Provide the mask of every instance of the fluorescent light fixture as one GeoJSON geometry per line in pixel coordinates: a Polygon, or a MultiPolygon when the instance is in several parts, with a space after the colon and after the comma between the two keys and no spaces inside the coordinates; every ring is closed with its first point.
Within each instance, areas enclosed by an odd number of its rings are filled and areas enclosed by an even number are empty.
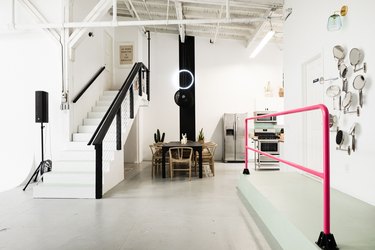
{"type": "Polygon", "coordinates": [[[266,34],[266,35],[261,41],[255,49],[250,56],[250,58],[255,58],[257,55],[269,41],[273,36],[276,33],[272,30],[270,31],[266,34]]]}

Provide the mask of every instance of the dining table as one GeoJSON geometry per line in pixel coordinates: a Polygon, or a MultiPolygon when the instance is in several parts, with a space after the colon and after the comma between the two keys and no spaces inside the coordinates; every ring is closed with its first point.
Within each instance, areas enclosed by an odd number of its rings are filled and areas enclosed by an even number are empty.
{"type": "Polygon", "coordinates": [[[164,143],[162,146],[162,178],[166,178],[166,171],[165,167],[166,159],[166,154],[169,150],[170,148],[175,147],[190,147],[193,149],[194,155],[195,155],[197,151],[199,155],[198,166],[199,164],[199,178],[202,178],[203,174],[202,173],[202,148],[203,148],[201,143],[193,141],[187,141],[187,143],[185,144],[180,143],[182,142],[176,141],[171,141],[173,142],[164,143]]]}

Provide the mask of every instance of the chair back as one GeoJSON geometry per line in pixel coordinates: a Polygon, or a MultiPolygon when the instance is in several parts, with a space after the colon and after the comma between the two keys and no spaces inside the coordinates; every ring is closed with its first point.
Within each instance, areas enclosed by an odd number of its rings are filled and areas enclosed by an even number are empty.
{"type": "Polygon", "coordinates": [[[208,151],[211,156],[214,157],[215,152],[217,145],[215,142],[206,142],[204,145],[204,146],[208,151]]]}
{"type": "Polygon", "coordinates": [[[193,149],[190,147],[171,147],[169,150],[169,155],[170,159],[177,160],[192,159],[193,149]]]}

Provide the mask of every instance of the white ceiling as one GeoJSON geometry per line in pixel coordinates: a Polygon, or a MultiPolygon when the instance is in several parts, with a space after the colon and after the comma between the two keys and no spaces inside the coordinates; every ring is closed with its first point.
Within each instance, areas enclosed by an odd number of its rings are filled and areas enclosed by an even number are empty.
{"type": "MultiPolygon", "coordinates": [[[[219,39],[231,39],[243,41],[246,46],[259,40],[272,28],[276,32],[273,41],[280,44],[282,40],[283,12],[283,0],[117,0],[117,21],[148,21],[142,29],[154,32],[179,34],[182,41],[185,35],[209,38],[211,43],[215,43],[219,39]],[[178,24],[157,24],[156,20],[165,20],[176,23],[176,20],[181,22],[178,24]]],[[[113,7],[108,11],[112,15],[113,7]]]]}

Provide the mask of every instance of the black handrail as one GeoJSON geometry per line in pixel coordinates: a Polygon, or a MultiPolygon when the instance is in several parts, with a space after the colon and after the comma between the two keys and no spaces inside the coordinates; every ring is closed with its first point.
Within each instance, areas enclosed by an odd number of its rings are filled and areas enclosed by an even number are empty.
{"type": "Polygon", "coordinates": [[[128,91],[130,95],[130,118],[133,119],[134,117],[134,99],[133,82],[135,77],[139,76],[139,91],[138,93],[141,97],[142,93],[142,80],[141,73],[146,71],[146,90],[149,90],[149,79],[148,75],[149,71],[143,63],[139,62],[134,64],[131,70],[124,83],[117,94],[95,131],[92,137],[88,143],[88,145],[94,145],[96,153],[96,198],[98,199],[102,198],[102,169],[103,141],[114,119],[117,117],[116,130],[117,150],[121,150],[121,105],[125,98],[128,91]]]}
{"type": "Polygon", "coordinates": [[[102,66],[92,77],[84,87],[77,95],[73,100],[73,103],[76,103],[85,92],[92,84],[103,71],[104,71],[105,67],[106,66],[102,66]]]}

